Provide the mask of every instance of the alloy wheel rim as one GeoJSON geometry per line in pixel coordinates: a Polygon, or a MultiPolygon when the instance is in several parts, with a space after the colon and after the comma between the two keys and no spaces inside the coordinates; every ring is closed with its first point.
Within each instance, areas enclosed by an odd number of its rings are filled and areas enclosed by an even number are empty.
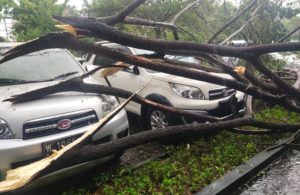
{"type": "Polygon", "coordinates": [[[150,124],[152,129],[163,128],[168,127],[169,125],[168,120],[166,116],[162,111],[156,110],[152,112],[150,116],[150,124]]]}

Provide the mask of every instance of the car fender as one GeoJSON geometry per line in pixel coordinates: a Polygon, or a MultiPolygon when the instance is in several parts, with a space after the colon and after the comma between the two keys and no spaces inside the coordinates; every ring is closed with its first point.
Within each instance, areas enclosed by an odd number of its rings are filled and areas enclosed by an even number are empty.
{"type": "MultiPolygon", "coordinates": [[[[161,95],[157,94],[150,94],[145,97],[145,98],[161,104],[169,106],[173,106],[169,100],[165,97],[161,95]]],[[[141,108],[141,116],[142,120],[144,120],[147,113],[147,106],[143,105],[141,108]]]]}

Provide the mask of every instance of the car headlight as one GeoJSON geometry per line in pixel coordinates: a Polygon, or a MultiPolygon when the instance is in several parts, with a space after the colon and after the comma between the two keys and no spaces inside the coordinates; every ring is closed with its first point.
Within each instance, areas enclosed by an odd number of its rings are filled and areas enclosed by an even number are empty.
{"type": "Polygon", "coordinates": [[[170,86],[173,91],[178,95],[185,98],[192,99],[202,100],[205,99],[205,98],[201,90],[198,88],[190,86],[178,84],[172,83],[170,83],[170,86]]]}
{"type": "Polygon", "coordinates": [[[13,139],[14,137],[14,136],[9,126],[6,121],[5,121],[1,119],[0,120],[0,139],[13,139]]]}
{"type": "Polygon", "coordinates": [[[103,117],[107,115],[107,114],[111,112],[118,106],[118,102],[116,98],[116,97],[108,95],[102,95],[102,105],[103,117]]]}

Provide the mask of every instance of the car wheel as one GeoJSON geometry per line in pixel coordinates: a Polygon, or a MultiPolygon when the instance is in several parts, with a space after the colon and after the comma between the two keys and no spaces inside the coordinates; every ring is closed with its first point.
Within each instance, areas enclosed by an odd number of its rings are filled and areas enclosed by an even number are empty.
{"type": "Polygon", "coordinates": [[[169,126],[169,121],[165,113],[159,110],[154,110],[150,113],[149,117],[149,121],[151,128],[151,129],[164,128],[169,126]]]}
{"type": "MultiPolygon", "coordinates": [[[[147,116],[147,125],[146,129],[152,129],[165,128],[169,126],[173,126],[183,124],[183,122],[180,116],[173,113],[170,113],[160,110],[149,108],[147,116]]],[[[184,139],[185,138],[181,135],[177,135],[175,136],[170,136],[162,138],[158,140],[157,141],[163,144],[169,145],[172,144],[172,145],[181,143],[184,139]]]]}
{"type": "Polygon", "coordinates": [[[168,113],[166,112],[161,110],[149,108],[147,114],[147,129],[153,129],[164,128],[166,127],[180,124],[181,119],[179,118],[181,117],[174,115],[176,114],[168,113]]]}

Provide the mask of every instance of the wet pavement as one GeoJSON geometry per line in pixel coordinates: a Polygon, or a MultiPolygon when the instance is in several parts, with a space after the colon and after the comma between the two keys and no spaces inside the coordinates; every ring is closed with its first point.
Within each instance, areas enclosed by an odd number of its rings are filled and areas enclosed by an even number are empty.
{"type": "Polygon", "coordinates": [[[289,194],[293,195],[300,194],[300,151],[292,150],[270,165],[266,170],[262,172],[257,176],[242,189],[238,194],[247,195],[252,194],[259,195],[289,194]]]}

